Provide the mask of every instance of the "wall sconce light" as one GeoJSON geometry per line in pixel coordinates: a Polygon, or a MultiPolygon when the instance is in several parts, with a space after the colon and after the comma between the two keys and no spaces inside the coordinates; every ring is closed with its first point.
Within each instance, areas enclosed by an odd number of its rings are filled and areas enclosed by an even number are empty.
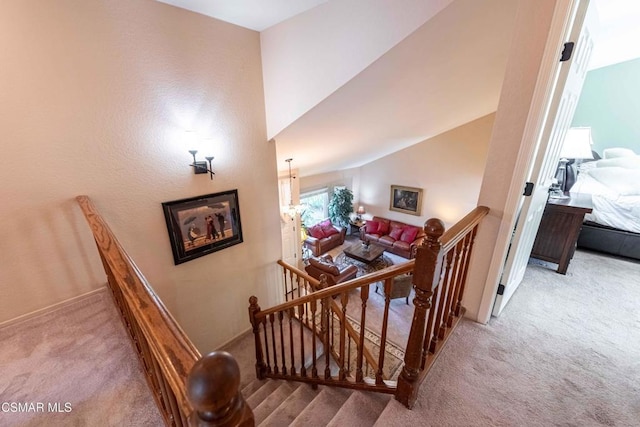
{"type": "MultiPolygon", "coordinates": [[[[196,156],[198,150],[194,149],[190,149],[189,152],[193,158],[193,163],[189,165],[194,168],[194,174],[200,174],[209,173],[212,180],[214,173],[212,169],[212,164],[213,156],[205,156],[206,161],[197,161],[196,156]]],[[[195,146],[197,147],[200,142],[197,133],[188,129],[185,133],[185,138],[188,145],[195,146]]]]}
{"type": "Polygon", "coordinates": [[[213,156],[205,156],[206,161],[197,161],[196,158],[197,150],[189,150],[193,157],[193,163],[189,165],[194,168],[194,174],[199,174],[210,173],[210,179],[213,179],[213,175],[215,174],[212,169],[212,164],[213,156]]]}

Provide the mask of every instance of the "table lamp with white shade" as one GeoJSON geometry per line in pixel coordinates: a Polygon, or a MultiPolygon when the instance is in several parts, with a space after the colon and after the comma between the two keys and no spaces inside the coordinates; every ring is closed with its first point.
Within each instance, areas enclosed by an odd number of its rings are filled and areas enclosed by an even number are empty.
{"type": "Polygon", "coordinates": [[[591,135],[591,127],[576,127],[568,129],[565,137],[560,155],[560,161],[556,175],[560,189],[564,193],[568,192],[575,182],[576,178],[576,174],[575,169],[572,165],[576,162],[576,168],[583,159],[593,159],[591,147],[593,143],[591,135]]]}

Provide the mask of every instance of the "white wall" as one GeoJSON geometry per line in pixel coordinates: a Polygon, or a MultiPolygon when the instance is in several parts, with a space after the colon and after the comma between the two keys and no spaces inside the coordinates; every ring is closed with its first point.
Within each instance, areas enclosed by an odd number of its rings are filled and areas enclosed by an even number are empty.
{"type": "Polygon", "coordinates": [[[337,186],[345,186],[353,191],[354,197],[354,206],[357,206],[360,190],[360,168],[352,168],[315,175],[300,177],[300,189],[301,193],[312,191],[325,187],[329,187],[329,190],[337,186]]]}
{"type": "Polygon", "coordinates": [[[200,350],[209,351],[250,327],[246,311],[249,296],[255,293],[266,307],[274,300],[278,276],[274,265],[281,252],[276,169],[274,144],[267,143],[259,39],[258,33],[153,1],[101,0],[43,2],[35,0],[4,0],[0,17],[0,128],[3,152],[0,173],[3,201],[0,205],[0,322],[87,292],[105,284],[105,276],[89,230],[73,198],[82,193],[90,196],[124,246],[200,350]],[[238,188],[244,243],[177,266],[173,263],[161,202],[238,188]],[[214,138],[214,181],[203,175],[193,175],[182,132],[189,127],[214,138]]]}
{"type": "Polygon", "coordinates": [[[274,136],[373,62],[383,54],[452,2],[454,0],[405,0],[401,2],[390,0],[342,0],[329,1],[261,32],[262,55],[267,117],[267,132],[270,138],[274,136]]]}
{"type": "MultiPolygon", "coordinates": [[[[568,0],[519,0],[519,5],[513,43],[510,52],[500,100],[495,120],[494,129],[488,152],[488,158],[483,178],[478,204],[489,207],[490,211],[481,224],[477,235],[469,272],[469,279],[463,302],[467,310],[467,316],[482,322],[488,321],[488,317],[478,318],[481,304],[485,293],[484,309],[491,310],[499,277],[495,277],[495,271],[489,278],[489,270],[493,260],[502,267],[515,221],[513,206],[506,205],[511,194],[512,179],[518,180],[513,187],[517,197],[522,194],[526,172],[525,168],[516,169],[525,132],[544,51],[556,3],[568,4],[568,0]],[[503,229],[503,235],[498,234],[503,229]]],[[[558,53],[563,43],[558,42],[558,53]]]]}
{"type": "Polygon", "coordinates": [[[417,225],[423,225],[429,218],[436,217],[444,221],[448,228],[476,207],[494,119],[494,115],[490,114],[481,118],[361,167],[359,203],[364,206],[367,212],[365,219],[375,215],[417,225]],[[389,210],[391,184],[423,188],[423,202],[420,217],[389,210]]]}

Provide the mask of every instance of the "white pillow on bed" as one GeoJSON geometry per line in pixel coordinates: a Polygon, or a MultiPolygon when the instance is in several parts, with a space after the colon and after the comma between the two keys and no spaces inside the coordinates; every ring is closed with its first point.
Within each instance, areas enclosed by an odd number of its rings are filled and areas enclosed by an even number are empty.
{"type": "Polygon", "coordinates": [[[609,159],[621,157],[635,156],[636,155],[634,151],[627,148],[616,147],[612,148],[607,148],[603,150],[603,159],[609,159]]]}
{"type": "Polygon", "coordinates": [[[636,155],[626,157],[621,157],[604,159],[594,162],[598,168],[605,167],[620,167],[630,169],[640,169],[640,156],[636,155]]]}
{"type": "Polygon", "coordinates": [[[640,169],[630,169],[619,167],[600,167],[587,171],[589,175],[613,191],[621,195],[640,195],[640,169]]]}

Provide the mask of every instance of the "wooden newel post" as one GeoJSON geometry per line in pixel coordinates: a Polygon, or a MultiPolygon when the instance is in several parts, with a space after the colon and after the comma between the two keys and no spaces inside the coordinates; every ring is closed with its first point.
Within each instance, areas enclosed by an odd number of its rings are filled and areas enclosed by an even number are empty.
{"type": "Polygon", "coordinates": [[[433,290],[438,284],[442,259],[440,238],[445,230],[444,223],[435,217],[427,221],[424,227],[426,238],[417,250],[413,279],[413,283],[415,291],[415,297],[413,301],[415,308],[404,360],[405,364],[398,380],[396,399],[409,408],[412,408],[416,400],[420,384],[420,366],[422,358],[423,346],[427,313],[431,306],[431,298],[433,294],[433,290]]]}
{"type": "Polygon", "coordinates": [[[189,426],[194,427],[208,427],[255,426],[254,415],[240,392],[240,371],[237,363],[231,354],[223,351],[216,351],[206,355],[196,362],[187,377],[187,397],[194,410],[189,417],[189,426]]]}
{"type": "Polygon", "coordinates": [[[260,339],[260,329],[259,331],[260,324],[256,318],[256,313],[258,313],[262,310],[258,304],[258,298],[252,295],[249,300],[250,304],[249,309],[248,307],[250,322],[253,330],[255,347],[256,361],[255,368],[256,366],[256,375],[258,379],[263,379],[267,369],[263,357],[262,345],[260,339]]]}

